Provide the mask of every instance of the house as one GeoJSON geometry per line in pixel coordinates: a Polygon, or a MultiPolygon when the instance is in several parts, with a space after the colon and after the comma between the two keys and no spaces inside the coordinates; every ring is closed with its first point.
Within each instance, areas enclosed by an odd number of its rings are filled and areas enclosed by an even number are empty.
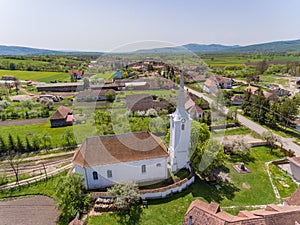
{"type": "Polygon", "coordinates": [[[50,118],[51,127],[57,127],[68,126],[72,125],[73,119],[73,110],[64,106],[60,106],[54,113],[50,118]]]}
{"type": "Polygon", "coordinates": [[[291,157],[293,158],[289,158],[290,168],[291,166],[291,171],[292,175],[295,180],[300,181],[300,157],[291,157]]]}
{"type": "Polygon", "coordinates": [[[192,202],[189,207],[185,215],[183,225],[251,225],[292,225],[297,224],[300,220],[300,206],[280,206],[273,204],[268,205],[263,209],[261,209],[250,211],[247,210],[241,211],[235,216],[221,210],[219,205],[213,202],[209,203],[209,204],[197,199],[192,202]]]}
{"type": "Polygon", "coordinates": [[[18,79],[14,76],[10,75],[3,75],[1,79],[1,80],[8,81],[15,81],[18,79]]]}
{"type": "Polygon", "coordinates": [[[230,89],[232,88],[233,80],[230,78],[225,77],[221,76],[217,76],[215,77],[217,82],[217,83],[220,88],[225,89],[230,89]]]}
{"type": "Polygon", "coordinates": [[[69,72],[71,77],[72,77],[76,80],[79,80],[83,78],[84,72],[83,70],[72,70],[69,72]]]}
{"type": "MultiPolygon", "coordinates": [[[[191,122],[190,116],[184,107],[184,95],[183,74],[180,83],[180,89],[176,111],[170,115],[170,144],[168,149],[163,143],[161,139],[148,131],[101,136],[87,137],[79,149],[75,153],[72,162],[74,167],[73,172],[77,172],[83,175],[85,186],[89,189],[103,188],[111,186],[117,182],[134,182],[140,185],[144,185],[159,182],[169,177],[169,168],[174,172],[184,168],[190,169],[189,164],[189,150],[190,144],[191,122]]],[[[150,96],[145,96],[146,101],[150,101],[150,96]]]]}
{"type": "Polygon", "coordinates": [[[249,92],[254,95],[258,93],[256,92],[260,89],[258,88],[250,85],[246,88],[245,89],[244,91],[247,92],[249,92]]]}
{"type": "Polygon", "coordinates": [[[290,197],[283,199],[284,203],[282,204],[287,205],[289,205],[300,206],[300,186],[298,186],[298,188],[296,190],[290,197]]]}
{"type": "Polygon", "coordinates": [[[115,73],[112,78],[113,82],[117,79],[122,79],[123,77],[122,73],[123,72],[119,71],[115,73]]]}
{"type": "Polygon", "coordinates": [[[125,85],[125,89],[128,90],[145,90],[149,89],[149,87],[148,83],[144,81],[145,82],[126,82],[125,85]]]}
{"type": "Polygon", "coordinates": [[[114,90],[110,89],[97,90],[93,90],[89,89],[91,90],[86,90],[82,91],[77,94],[77,100],[80,101],[99,101],[106,100],[108,92],[109,93],[111,93],[114,100],[116,93],[114,90]]]}
{"type": "Polygon", "coordinates": [[[88,189],[102,188],[111,186],[116,182],[124,182],[129,180],[136,183],[140,184],[167,179],[169,176],[167,168],[168,152],[161,139],[149,132],[137,132],[135,133],[129,133],[114,135],[88,137],[77,152],[74,154],[73,162],[76,172],[84,173],[85,179],[85,184],[88,189]]]}
{"type": "Polygon", "coordinates": [[[211,78],[208,78],[205,82],[203,86],[203,90],[208,93],[214,95],[216,94],[218,89],[219,89],[217,82],[216,83],[215,79],[211,78]]]}
{"type": "Polygon", "coordinates": [[[294,122],[295,126],[295,130],[299,132],[300,132],[300,118],[297,118],[294,122]]]}
{"type": "Polygon", "coordinates": [[[231,97],[231,104],[234,105],[242,105],[244,101],[243,96],[239,95],[235,95],[231,97]]]}
{"type": "Polygon", "coordinates": [[[134,95],[127,95],[126,98],[126,107],[132,112],[143,111],[145,112],[150,109],[154,109],[157,111],[163,110],[163,109],[167,108],[168,104],[166,101],[154,101],[152,96],[148,94],[138,94],[134,95]]]}
{"type": "Polygon", "coordinates": [[[185,102],[185,108],[192,118],[197,120],[201,120],[203,118],[203,114],[204,112],[192,99],[189,95],[186,95],[185,102]]]}

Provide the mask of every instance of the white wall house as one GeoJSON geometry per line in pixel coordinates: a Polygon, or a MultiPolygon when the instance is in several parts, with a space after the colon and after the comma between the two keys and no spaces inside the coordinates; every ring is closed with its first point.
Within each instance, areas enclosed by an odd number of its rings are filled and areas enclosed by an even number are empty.
{"type": "Polygon", "coordinates": [[[156,136],[148,132],[139,132],[135,133],[128,133],[117,135],[112,135],[91,137],[87,138],[80,148],[75,154],[73,159],[74,171],[83,174],[85,186],[89,189],[103,188],[111,186],[116,182],[134,182],[141,185],[166,179],[169,177],[167,166],[168,156],[167,150],[160,139],[156,136]]]}
{"type": "Polygon", "coordinates": [[[292,175],[295,179],[296,180],[300,182],[300,157],[292,157],[294,158],[289,158],[289,161],[291,169],[292,175]]]}

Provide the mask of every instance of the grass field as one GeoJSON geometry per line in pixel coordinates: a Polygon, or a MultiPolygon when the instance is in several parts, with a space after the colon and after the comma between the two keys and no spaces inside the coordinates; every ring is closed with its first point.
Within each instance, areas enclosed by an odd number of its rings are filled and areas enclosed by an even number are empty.
{"type": "MultiPolygon", "coordinates": [[[[51,128],[50,126],[50,122],[43,124],[33,124],[14,126],[4,126],[0,127],[0,133],[5,140],[7,141],[9,133],[13,135],[18,134],[23,141],[24,141],[26,136],[30,133],[34,135],[36,134],[38,135],[42,135],[43,133],[47,133],[51,138],[52,146],[53,148],[62,146],[63,145],[63,141],[62,136],[66,131],[66,130],[70,130],[74,133],[77,138],[78,136],[78,144],[82,142],[87,135],[96,135],[93,133],[93,129],[91,129],[91,123],[82,124],[71,126],[65,127],[51,128]]],[[[32,136],[29,136],[29,140],[30,138],[32,136]]]]}
{"type": "MultiPolygon", "coordinates": [[[[229,172],[229,178],[233,181],[230,183],[220,183],[221,188],[219,191],[214,185],[210,185],[202,181],[197,178],[194,184],[186,190],[167,199],[155,200],[148,200],[149,207],[143,210],[143,213],[141,217],[141,225],[157,225],[157,224],[172,225],[182,224],[185,213],[190,203],[195,199],[200,199],[207,202],[213,201],[218,203],[222,206],[238,206],[243,210],[243,206],[275,203],[276,199],[265,169],[265,162],[273,160],[283,156],[276,150],[273,155],[269,154],[268,148],[264,147],[257,147],[252,149],[251,156],[246,159],[243,159],[246,165],[252,172],[251,174],[237,174],[231,166],[234,160],[230,161],[226,161],[226,167],[229,172]]],[[[88,221],[88,225],[96,225],[100,224],[105,225],[117,224],[114,216],[109,213],[104,213],[100,216],[90,217],[88,221]]],[[[292,187],[286,191],[286,195],[290,195],[294,190],[292,187]]],[[[234,159],[238,161],[242,159],[234,159]]]]}
{"type": "Polygon", "coordinates": [[[30,80],[42,82],[48,82],[56,80],[59,81],[70,81],[70,77],[68,73],[54,72],[50,72],[32,71],[28,71],[8,70],[0,70],[0,77],[2,77],[4,75],[12,75],[16,77],[21,80],[30,80]]]}
{"type": "Polygon", "coordinates": [[[103,73],[99,73],[93,76],[93,78],[102,78],[106,80],[111,79],[113,77],[114,73],[112,72],[107,72],[103,73]]]}

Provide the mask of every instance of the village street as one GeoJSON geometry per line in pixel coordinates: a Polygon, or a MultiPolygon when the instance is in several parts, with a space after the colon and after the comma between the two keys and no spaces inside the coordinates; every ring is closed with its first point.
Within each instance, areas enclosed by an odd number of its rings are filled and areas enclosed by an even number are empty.
{"type": "MultiPolygon", "coordinates": [[[[260,125],[243,116],[239,114],[238,115],[238,121],[243,125],[247,127],[260,135],[265,131],[267,131],[267,129],[260,125]]],[[[300,155],[300,146],[294,143],[293,142],[291,139],[282,137],[283,136],[278,135],[281,139],[283,143],[283,148],[287,150],[291,150],[295,152],[296,157],[299,157],[300,155]]],[[[189,89],[185,88],[191,93],[203,98],[210,103],[214,102],[213,101],[213,100],[205,95],[205,94],[189,89]]],[[[228,109],[224,107],[224,112],[227,113],[228,111],[228,109]]]]}

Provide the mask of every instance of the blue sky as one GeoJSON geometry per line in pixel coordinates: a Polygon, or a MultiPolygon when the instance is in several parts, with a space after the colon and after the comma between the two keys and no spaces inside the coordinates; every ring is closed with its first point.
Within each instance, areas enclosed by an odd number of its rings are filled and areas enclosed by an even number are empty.
{"type": "Polygon", "coordinates": [[[299,27],[300,17],[300,0],[294,0],[174,0],[122,0],[50,0],[0,0],[0,45],[15,45],[64,50],[83,50],[106,51],[134,42],[148,40],[155,40],[177,44],[196,43],[218,43],[228,45],[238,44],[243,45],[279,40],[285,40],[300,39],[300,31],[299,27]]]}

